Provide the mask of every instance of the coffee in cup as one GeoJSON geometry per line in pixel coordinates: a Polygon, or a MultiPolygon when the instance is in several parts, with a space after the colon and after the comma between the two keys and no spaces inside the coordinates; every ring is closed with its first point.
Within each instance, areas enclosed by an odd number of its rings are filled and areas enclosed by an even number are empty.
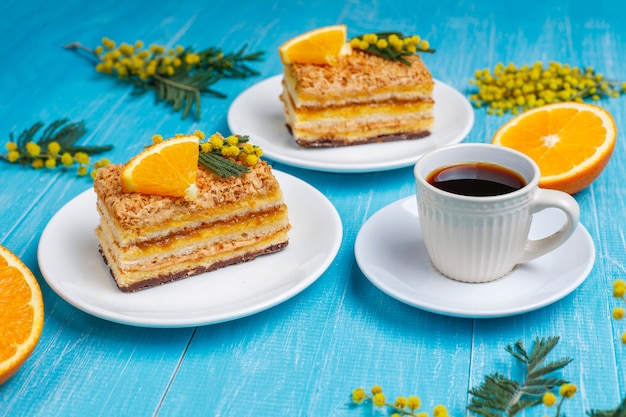
{"type": "Polygon", "coordinates": [[[540,175],[539,168],[529,157],[515,150],[501,146],[488,144],[458,144],[434,150],[424,155],[416,164],[414,170],[416,182],[418,212],[421,230],[429,257],[436,269],[445,276],[459,281],[476,283],[492,281],[508,274],[516,265],[530,261],[555,249],[565,242],[575,230],[579,219],[579,206],[573,197],[560,191],[538,188],[540,175]],[[565,214],[565,221],[559,230],[548,236],[535,240],[528,239],[533,214],[548,208],[557,208],[565,214]]]}

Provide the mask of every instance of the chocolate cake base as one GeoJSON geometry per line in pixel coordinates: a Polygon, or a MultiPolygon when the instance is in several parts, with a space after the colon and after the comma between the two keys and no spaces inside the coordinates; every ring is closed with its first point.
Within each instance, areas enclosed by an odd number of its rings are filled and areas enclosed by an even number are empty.
{"type": "MultiPolygon", "coordinates": [[[[141,281],[131,285],[122,287],[118,284],[114,274],[109,268],[109,270],[119,289],[124,292],[134,292],[150,288],[168,283],[193,276],[223,268],[229,266],[244,263],[253,260],[259,256],[265,255],[280,251],[284,249],[288,246],[288,241],[282,243],[270,246],[260,251],[248,253],[244,255],[214,263],[207,267],[201,266],[174,274],[162,275],[141,281]]],[[[100,254],[108,266],[107,260],[101,248],[99,248],[100,254]]]]}
{"type": "MultiPolygon", "coordinates": [[[[323,138],[313,141],[303,141],[294,137],[295,142],[300,146],[304,148],[322,148],[341,147],[366,144],[375,143],[380,143],[398,141],[413,140],[423,138],[428,136],[432,133],[429,131],[422,131],[420,132],[403,132],[391,135],[383,135],[371,137],[365,137],[361,139],[351,141],[338,139],[323,138]]],[[[292,137],[293,137],[293,132],[290,125],[286,123],[286,127],[292,137]]]]}

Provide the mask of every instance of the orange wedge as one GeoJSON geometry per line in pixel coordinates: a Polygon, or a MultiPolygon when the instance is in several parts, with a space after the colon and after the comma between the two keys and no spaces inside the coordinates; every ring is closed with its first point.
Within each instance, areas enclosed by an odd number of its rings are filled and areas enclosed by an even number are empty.
{"type": "Polygon", "coordinates": [[[5,247],[0,245],[0,385],[4,384],[9,378],[15,374],[34,350],[42,332],[44,319],[44,308],[41,290],[33,274],[23,263],[20,259],[5,247]]]}
{"type": "Polygon", "coordinates": [[[585,103],[571,102],[562,102],[543,106],[521,113],[503,125],[494,135],[492,143],[516,149],[527,155],[537,163],[541,172],[540,187],[560,190],[572,194],[582,190],[592,183],[600,174],[608,163],[613,151],[617,134],[616,126],[612,115],[601,107],[585,103]]]}
{"type": "Polygon", "coordinates": [[[125,166],[122,172],[122,187],[124,192],[135,192],[154,195],[177,197],[183,197],[191,202],[197,198],[196,175],[197,177],[199,150],[199,137],[192,135],[171,138],[149,147],[129,161],[125,166]]]}
{"type": "Polygon", "coordinates": [[[302,34],[284,43],[279,49],[281,60],[284,64],[298,63],[307,64],[331,64],[335,62],[342,48],[346,44],[347,32],[346,25],[336,25],[319,28],[302,34]]]}

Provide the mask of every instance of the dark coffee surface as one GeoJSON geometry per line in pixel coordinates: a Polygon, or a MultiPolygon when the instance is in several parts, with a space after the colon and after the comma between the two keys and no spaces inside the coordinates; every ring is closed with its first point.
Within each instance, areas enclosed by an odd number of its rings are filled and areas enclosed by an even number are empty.
{"type": "Polygon", "coordinates": [[[525,186],[526,182],[518,173],[503,167],[496,165],[481,163],[465,163],[437,169],[428,176],[427,181],[434,186],[442,190],[456,194],[470,196],[493,196],[505,194],[515,191],[525,186]]]}

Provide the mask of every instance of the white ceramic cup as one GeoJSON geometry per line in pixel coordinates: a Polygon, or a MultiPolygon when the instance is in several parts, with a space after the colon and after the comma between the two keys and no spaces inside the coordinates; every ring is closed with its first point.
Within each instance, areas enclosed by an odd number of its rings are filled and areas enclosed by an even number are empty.
{"type": "Polygon", "coordinates": [[[492,281],[508,274],[516,265],[530,261],[555,249],[565,242],[575,230],[579,220],[579,207],[575,199],[565,192],[538,188],[540,172],[535,162],[524,154],[503,146],[487,144],[458,144],[431,151],[419,159],[414,168],[419,219],[423,237],[428,254],[435,268],[445,276],[459,281],[476,283],[492,281]],[[428,182],[429,175],[443,167],[465,163],[481,163],[498,165],[516,173],[523,178],[526,185],[509,193],[492,196],[467,196],[441,190],[428,182]],[[533,213],[553,207],[565,213],[565,222],[559,230],[548,236],[534,240],[528,238],[533,213]]]}

